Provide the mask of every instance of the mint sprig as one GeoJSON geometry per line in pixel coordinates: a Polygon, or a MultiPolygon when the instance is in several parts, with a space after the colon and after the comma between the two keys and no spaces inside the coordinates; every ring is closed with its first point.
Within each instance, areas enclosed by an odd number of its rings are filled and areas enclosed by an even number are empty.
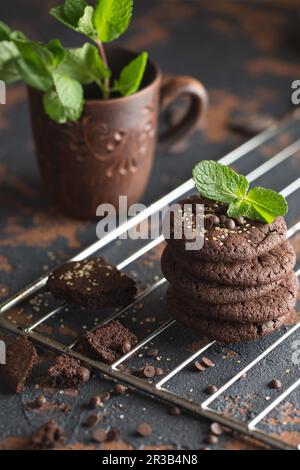
{"type": "Polygon", "coordinates": [[[64,3],[51,9],[50,14],[66,26],[77,32],[86,36],[91,41],[76,49],[64,48],[58,39],[54,39],[47,44],[31,41],[22,32],[14,31],[4,23],[0,21],[0,79],[8,84],[22,80],[29,86],[42,91],[45,112],[51,119],[59,123],[78,120],[82,113],[84,101],[83,85],[95,83],[99,87],[102,98],[108,99],[113,95],[128,96],[138,91],[141,85],[147,64],[148,56],[145,51],[124,67],[119,76],[111,83],[112,75],[103,44],[115,40],[125,32],[129,26],[133,9],[133,0],[95,0],[94,5],[90,5],[86,0],[64,0],[64,3]]]}
{"type": "Polygon", "coordinates": [[[260,187],[255,187],[249,190],[249,181],[242,175],[240,175],[227,166],[214,161],[210,161],[206,160],[199,163],[193,168],[193,178],[195,186],[201,195],[212,200],[229,205],[227,213],[229,217],[236,217],[244,216],[251,220],[257,220],[266,223],[272,223],[277,216],[284,216],[288,210],[288,206],[287,202],[283,196],[273,190],[260,187]]]}

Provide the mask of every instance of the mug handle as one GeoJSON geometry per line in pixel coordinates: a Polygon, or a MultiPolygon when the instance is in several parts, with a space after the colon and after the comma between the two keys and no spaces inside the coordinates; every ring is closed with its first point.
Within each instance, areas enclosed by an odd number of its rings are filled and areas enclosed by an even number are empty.
{"type": "Polygon", "coordinates": [[[190,97],[190,104],[182,119],[177,123],[159,135],[158,140],[158,146],[159,150],[175,150],[175,146],[183,144],[201,125],[206,115],[208,106],[208,96],[203,84],[194,78],[186,76],[178,77],[164,77],[161,89],[160,108],[160,112],[164,111],[180,97],[185,96],[190,97]]]}

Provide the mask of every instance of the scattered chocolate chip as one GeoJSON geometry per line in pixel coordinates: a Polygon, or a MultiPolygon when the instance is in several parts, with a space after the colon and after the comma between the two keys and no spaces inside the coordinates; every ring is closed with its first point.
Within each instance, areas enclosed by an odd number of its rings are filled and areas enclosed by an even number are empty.
{"type": "Polygon", "coordinates": [[[130,341],[125,341],[122,346],[122,352],[125,354],[129,352],[130,351],[132,347],[130,341]]]}
{"type": "Polygon", "coordinates": [[[224,224],[226,228],[230,230],[234,230],[235,226],[236,227],[235,223],[233,219],[227,219],[224,224]]]}
{"type": "Polygon", "coordinates": [[[116,394],[120,395],[124,395],[126,393],[127,389],[127,387],[125,385],[121,384],[116,384],[114,390],[116,394]]]}
{"type": "Polygon", "coordinates": [[[181,411],[179,407],[176,406],[172,406],[169,410],[169,415],[172,416],[179,416],[181,415],[181,411]]]}
{"type": "Polygon", "coordinates": [[[35,401],[35,406],[38,408],[40,408],[44,406],[45,404],[46,406],[47,401],[45,396],[43,395],[39,396],[35,401]]]}
{"type": "Polygon", "coordinates": [[[219,217],[220,223],[221,225],[225,225],[227,220],[228,220],[226,215],[220,215],[219,217]]]}
{"type": "Polygon", "coordinates": [[[107,391],[107,392],[102,393],[100,397],[102,401],[106,401],[110,399],[111,395],[110,396],[110,392],[107,391]]]}
{"type": "Polygon", "coordinates": [[[142,437],[146,437],[150,436],[152,432],[152,428],[151,427],[148,423],[144,422],[140,424],[139,425],[137,429],[137,433],[142,437]]]}
{"type": "Polygon", "coordinates": [[[206,370],[206,367],[198,361],[195,361],[194,365],[196,370],[202,372],[206,370]]]}
{"type": "Polygon", "coordinates": [[[212,222],[211,218],[205,218],[204,221],[204,229],[207,230],[211,229],[213,226],[213,220],[212,222]]]}
{"type": "Polygon", "coordinates": [[[147,366],[143,368],[142,372],[145,377],[150,378],[154,377],[156,374],[155,367],[151,366],[147,366]]]}
{"type": "Polygon", "coordinates": [[[101,421],[101,417],[98,415],[92,414],[94,415],[90,415],[84,422],[83,425],[86,427],[90,428],[95,426],[101,421]]]}
{"type": "Polygon", "coordinates": [[[213,422],[210,427],[210,429],[213,435],[220,436],[223,434],[223,430],[222,426],[218,423],[217,422],[213,422]]]}
{"type": "Polygon", "coordinates": [[[218,391],[218,389],[215,385],[209,384],[204,390],[206,394],[211,395],[212,395],[218,391]]]}
{"type": "Polygon", "coordinates": [[[208,358],[206,357],[202,357],[201,359],[201,363],[206,367],[208,368],[213,367],[214,367],[215,364],[208,358]]]}
{"type": "Polygon", "coordinates": [[[282,388],[282,384],[280,380],[276,379],[274,379],[269,383],[269,387],[273,389],[278,390],[282,388]]]}
{"type": "Polygon", "coordinates": [[[104,429],[100,428],[99,428],[95,430],[92,435],[93,440],[99,443],[102,443],[106,441],[107,439],[107,433],[104,429]]]}
{"type": "Polygon", "coordinates": [[[164,374],[164,370],[162,368],[156,367],[155,368],[155,374],[156,376],[160,376],[164,374]]]}
{"type": "Polygon", "coordinates": [[[216,226],[218,226],[220,224],[220,220],[218,216],[213,214],[211,215],[207,218],[211,220],[213,225],[216,226]]]}
{"type": "Polygon", "coordinates": [[[101,406],[102,401],[100,396],[95,396],[91,397],[91,398],[89,402],[89,406],[91,409],[95,409],[101,406]]]}
{"type": "Polygon", "coordinates": [[[116,429],[116,428],[112,428],[107,432],[106,441],[111,442],[111,441],[115,441],[119,440],[120,434],[119,430],[116,429]]]}
{"type": "Polygon", "coordinates": [[[147,351],[146,357],[147,356],[148,357],[157,357],[158,355],[158,349],[154,349],[147,351]]]}
{"type": "Polygon", "coordinates": [[[204,440],[205,443],[210,445],[214,445],[218,443],[219,441],[218,437],[212,434],[209,434],[204,440]]]}

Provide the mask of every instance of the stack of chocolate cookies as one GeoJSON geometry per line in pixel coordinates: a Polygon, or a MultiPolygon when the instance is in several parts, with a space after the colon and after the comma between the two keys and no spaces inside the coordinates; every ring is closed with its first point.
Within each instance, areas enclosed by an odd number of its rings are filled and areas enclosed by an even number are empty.
{"type": "Polygon", "coordinates": [[[171,219],[170,237],[166,240],[167,244],[162,256],[161,264],[164,275],[170,284],[167,294],[167,303],[170,313],[179,323],[196,331],[200,334],[222,342],[237,342],[255,340],[271,333],[293,318],[298,288],[298,279],[293,271],[296,260],[296,256],[292,246],[286,239],[286,225],[283,218],[279,217],[270,224],[254,222],[244,218],[231,219],[226,215],[227,206],[195,196],[180,202],[180,215],[182,222],[188,220],[194,231],[198,229],[195,223],[195,204],[204,204],[204,246],[198,250],[186,250],[186,238],[177,239],[174,235],[175,231],[174,224],[171,219]],[[192,210],[186,210],[186,204],[192,205],[192,210]]]}

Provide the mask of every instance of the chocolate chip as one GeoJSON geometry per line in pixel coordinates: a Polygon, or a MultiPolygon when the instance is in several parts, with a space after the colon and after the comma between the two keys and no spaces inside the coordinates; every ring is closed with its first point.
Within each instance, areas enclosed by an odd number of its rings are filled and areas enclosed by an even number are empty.
{"type": "Polygon", "coordinates": [[[111,441],[115,441],[119,440],[120,434],[119,430],[115,428],[112,428],[107,432],[106,441],[111,442],[111,441]]]}
{"type": "Polygon", "coordinates": [[[227,220],[227,219],[226,215],[220,215],[219,217],[220,223],[221,225],[225,225],[225,224],[227,220]]]}
{"type": "Polygon", "coordinates": [[[215,422],[211,424],[210,429],[213,435],[219,436],[223,434],[223,429],[221,425],[219,423],[215,422]]]}
{"type": "Polygon", "coordinates": [[[206,357],[202,357],[201,360],[202,364],[206,367],[208,368],[213,367],[214,367],[215,364],[208,358],[206,357]]]}
{"type": "Polygon", "coordinates": [[[157,357],[158,355],[158,349],[152,349],[154,350],[149,350],[146,355],[148,357],[157,357]]]}
{"type": "Polygon", "coordinates": [[[194,365],[196,370],[202,372],[206,370],[206,367],[198,361],[195,361],[194,365]]]}
{"type": "Polygon", "coordinates": [[[220,220],[218,216],[213,214],[209,216],[208,219],[210,219],[212,222],[214,226],[218,226],[220,224],[220,220]]]}
{"type": "Polygon", "coordinates": [[[102,401],[106,401],[110,399],[111,395],[110,396],[110,392],[107,391],[107,392],[102,393],[100,397],[102,400],[102,401]]]}
{"type": "Polygon", "coordinates": [[[225,227],[230,230],[232,230],[236,227],[235,223],[233,219],[227,219],[225,222],[225,227]]]}
{"type": "Polygon", "coordinates": [[[102,443],[106,441],[107,437],[107,432],[103,429],[99,428],[95,430],[92,435],[93,440],[99,443],[102,443]]]}
{"type": "Polygon", "coordinates": [[[205,218],[204,221],[204,229],[207,230],[211,229],[213,226],[213,220],[212,222],[211,218],[205,218]]]}
{"type": "Polygon", "coordinates": [[[172,406],[169,410],[169,415],[172,416],[179,416],[181,415],[181,411],[179,407],[176,406],[172,406]]]}
{"type": "Polygon", "coordinates": [[[114,390],[116,394],[120,395],[124,395],[126,393],[127,389],[127,387],[125,385],[121,384],[116,384],[114,390]]]}
{"type": "Polygon", "coordinates": [[[209,434],[204,440],[205,443],[210,445],[214,445],[218,443],[219,441],[218,437],[212,434],[209,434]]]}
{"type": "Polygon", "coordinates": [[[278,390],[282,388],[282,384],[280,380],[276,379],[274,379],[269,383],[269,387],[273,389],[278,390]]]}
{"type": "Polygon", "coordinates": [[[39,396],[35,401],[35,406],[38,408],[40,408],[44,406],[47,402],[46,397],[43,395],[39,396]]]}
{"type": "Polygon", "coordinates": [[[206,394],[211,395],[212,395],[218,391],[218,389],[215,385],[209,384],[204,390],[206,394]]]}
{"type": "Polygon", "coordinates": [[[156,374],[155,367],[151,366],[147,366],[143,368],[142,372],[145,377],[150,378],[154,377],[156,374]]]}
{"type": "Polygon", "coordinates": [[[140,424],[139,425],[137,429],[137,433],[142,437],[146,437],[150,436],[152,432],[152,428],[151,427],[148,423],[144,422],[140,424]]]}
{"type": "Polygon", "coordinates": [[[131,349],[131,343],[129,341],[125,341],[122,346],[122,351],[124,354],[128,353],[131,349]]]}
{"type": "Polygon", "coordinates": [[[91,409],[95,409],[100,406],[101,406],[102,401],[100,396],[93,396],[89,401],[89,406],[91,409]]]}
{"type": "Polygon", "coordinates": [[[83,424],[85,427],[93,427],[99,423],[101,419],[100,416],[96,415],[90,415],[85,421],[83,424]]]}
{"type": "Polygon", "coordinates": [[[156,376],[160,376],[164,374],[164,370],[162,368],[156,367],[155,368],[155,374],[156,376]]]}

